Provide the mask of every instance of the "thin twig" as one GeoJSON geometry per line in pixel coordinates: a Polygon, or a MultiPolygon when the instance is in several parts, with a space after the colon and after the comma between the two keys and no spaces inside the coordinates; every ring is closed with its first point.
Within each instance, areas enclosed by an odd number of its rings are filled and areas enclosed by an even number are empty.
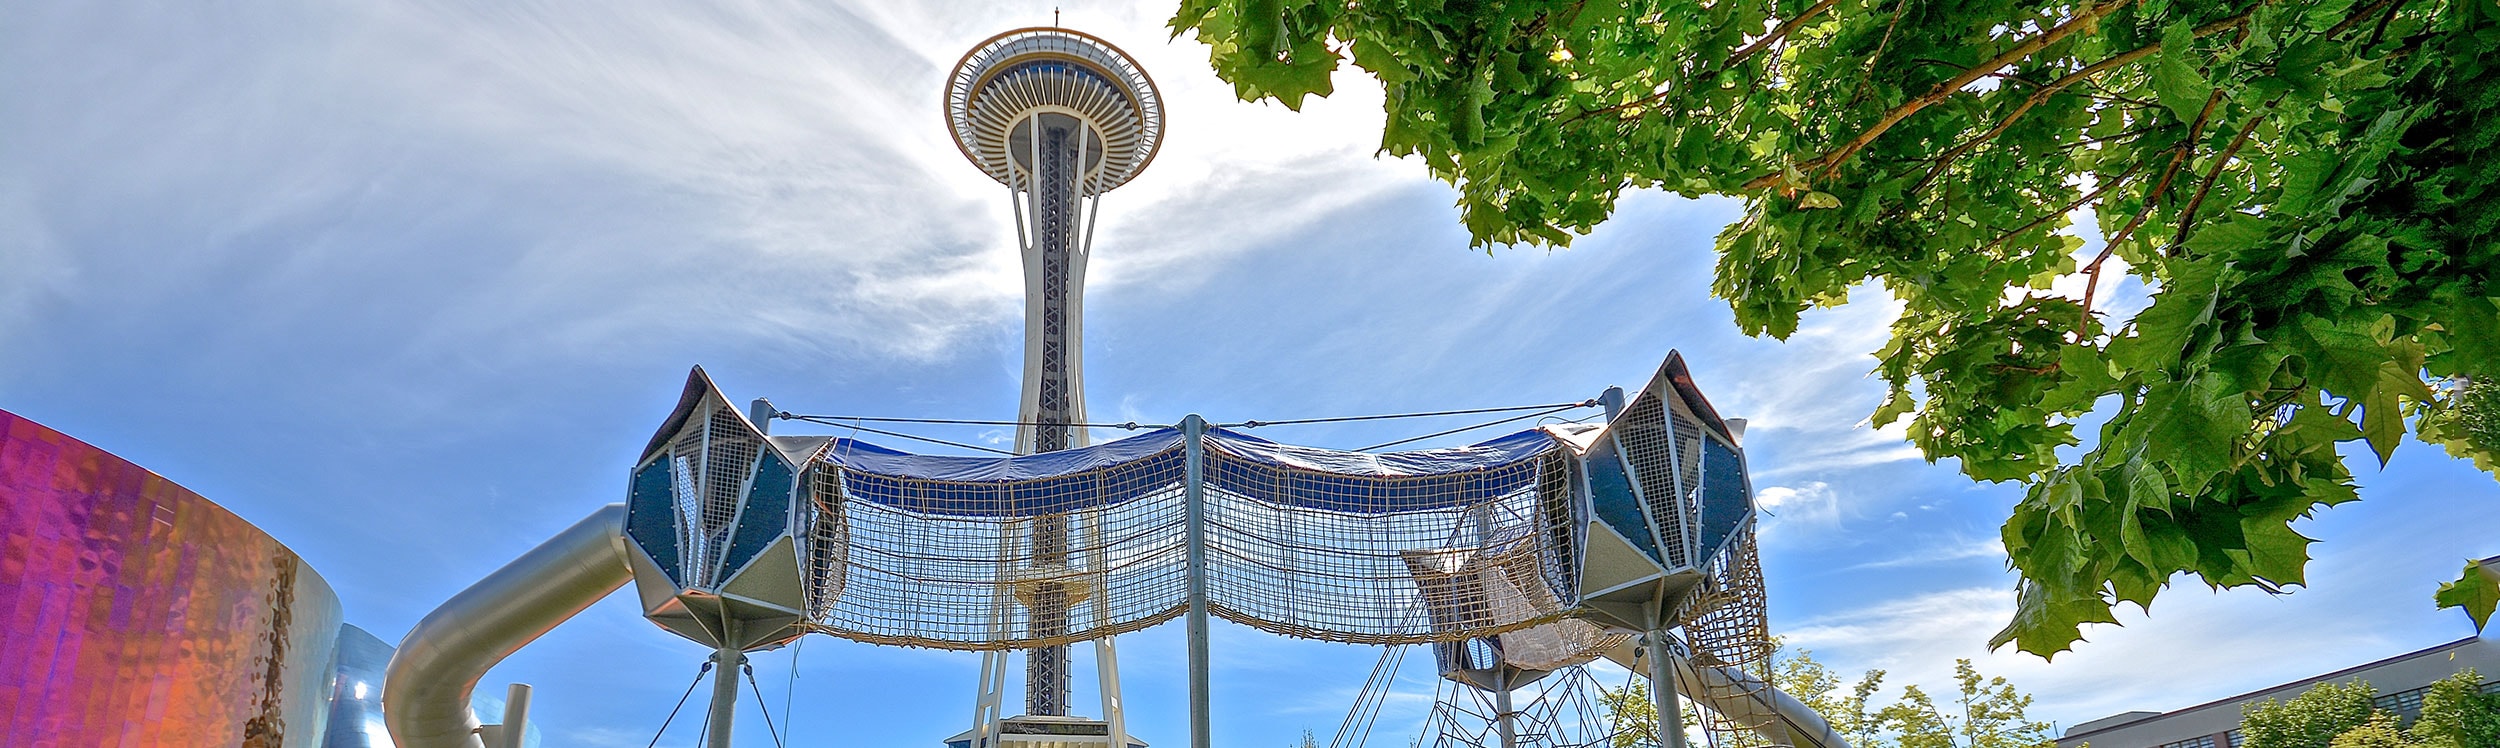
{"type": "Polygon", "coordinates": [[[1573,122],[1596,115],[1616,112],[1653,103],[1692,85],[1696,81],[1707,79],[1734,68],[1747,58],[1788,35],[1808,21],[1833,7],[1838,0],[1818,0],[1818,2],[1751,43],[1733,53],[1722,63],[1685,77],[1685,85],[1658,91],[1634,100],[1579,113],[1565,123],[1573,122]]]}
{"type": "MultiPolygon", "coordinates": [[[[2100,19],[2128,4],[2132,0],[2114,0],[2105,4],[2084,6],[2064,23],[2028,38],[2004,52],[1939,84],[1925,94],[1890,110],[1872,126],[1838,148],[1800,165],[1805,168],[1824,168],[1827,173],[1835,172],[1838,166],[1899,122],[1931,105],[1941,102],[1970,83],[2022,60],[2051,45],[2097,24],[2100,19]]],[[[1745,184],[1744,189],[1757,189],[1768,186],[1783,178],[1782,172],[1761,176],[1745,184]]]]}
{"type": "Polygon", "coordinates": [[[2112,180],[2097,187],[2092,191],[2078,198],[2059,210],[2053,211],[2019,228],[2002,235],[1981,248],[1980,252],[1984,253],[1999,246],[2015,237],[2044,225],[2094,200],[2132,178],[2135,173],[2144,166],[2140,160],[2112,180]]]}
{"type": "Polygon", "coordinates": [[[2380,18],[2370,37],[2364,44],[2364,49],[2378,45],[2382,40],[2387,29],[2401,6],[2401,0],[2393,1],[2386,11],[2380,18]]]}
{"type": "Polygon", "coordinates": [[[2071,150],[2077,148],[2124,139],[2145,134],[2157,130],[2158,126],[2148,126],[2116,133],[2108,136],[2092,138],[2085,138],[2059,147],[2060,150],[2071,150]]]}
{"type": "MultiPolygon", "coordinates": [[[[1877,47],[1868,59],[1863,72],[1868,75],[1880,61],[1883,55],[1887,50],[1894,32],[1903,16],[1909,0],[1896,0],[1892,18],[1888,23],[1884,34],[1877,47]]],[[[1862,83],[1866,82],[1866,76],[1862,74],[1862,83]]]]}
{"type": "Polygon", "coordinates": [[[2183,245],[2193,227],[2197,211],[2222,172],[2264,119],[2261,113],[2251,115],[2250,120],[2219,155],[2216,162],[2203,178],[2198,188],[2183,209],[2178,229],[2165,255],[2175,255],[2177,248],[2183,245]]]}
{"type": "Polygon", "coordinates": [[[2212,113],[2222,98],[2222,91],[2216,90],[2210,96],[2191,127],[2189,137],[2173,148],[2172,158],[2160,178],[2146,197],[2145,204],[2129,222],[2118,231],[2105,239],[2103,248],[2086,267],[2087,283],[2081,309],[2082,323],[2077,332],[2079,340],[2091,321],[2093,304],[2104,263],[2112,256],[2115,248],[2129,239],[2134,231],[2148,219],[2201,135],[2212,113]]]}
{"type": "MultiPolygon", "coordinates": [[[[1907,193],[1914,194],[1922,190],[1946,170],[1952,160],[1979,144],[1993,139],[2008,129],[2023,115],[2061,90],[2113,68],[2128,64],[2160,51],[2162,44],[2157,42],[2094,63],[2038,88],[2010,113],[1998,121],[1994,127],[1979,136],[1964,141],[1946,152],[1922,179],[1909,189],[1907,193]]],[[[2249,11],[2200,26],[2193,33],[2197,38],[2244,25],[2255,11],[2253,6],[2249,11]]]]}
{"type": "Polygon", "coordinates": [[[2382,0],[2369,6],[2348,12],[2347,18],[2330,27],[2320,34],[2325,37],[2335,37],[2364,21],[2368,20],[2383,9],[2393,10],[2392,6],[2400,6],[2406,0],[2382,0]]]}

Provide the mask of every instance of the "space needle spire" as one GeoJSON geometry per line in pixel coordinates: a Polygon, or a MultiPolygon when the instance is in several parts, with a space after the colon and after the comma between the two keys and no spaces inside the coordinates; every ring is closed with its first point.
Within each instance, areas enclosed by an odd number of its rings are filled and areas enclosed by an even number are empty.
{"type": "MultiPolygon", "coordinates": [[[[1025,329],[1017,453],[1032,454],[1085,446],[1082,347],[1083,281],[1101,195],[1135,178],[1151,161],[1163,137],[1163,112],[1153,82],[1127,54],[1095,36],[1056,27],[1020,29],[999,34],[975,46],[954,68],[947,87],[947,120],[954,139],[967,159],[1008,189],[1025,273],[1025,329]]],[[[1065,716],[1070,695],[1069,651],[1064,644],[1027,650],[1026,715],[1065,716]]],[[[1065,636],[1073,597],[1085,593],[1081,586],[1045,581],[1017,590],[1033,639],[1065,636]]],[[[1022,542],[1029,544],[1032,568],[1017,571],[1034,579],[1068,567],[1069,528],[1064,515],[1034,517],[1022,542]]],[[[1096,641],[1106,713],[1115,742],[1126,740],[1119,724],[1115,659],[1108,640],[1096,641]]],[[[984,702],[995,722],[996,679],[985,677],[984,702]]]]}

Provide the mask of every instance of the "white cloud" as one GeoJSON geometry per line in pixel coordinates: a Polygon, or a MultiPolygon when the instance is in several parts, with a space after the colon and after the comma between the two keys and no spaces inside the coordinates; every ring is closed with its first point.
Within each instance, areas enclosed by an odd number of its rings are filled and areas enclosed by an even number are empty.
{"type": "Polygon", "coordinates": [[[1829,483],[1821,481],[1808,481],[1792,486],[1775,486],[1759,489],[1756,493],[1756,503],[1769,517],[1769,523],[1783,526],[1798,523],[1829,525],[1838,521],[1840,513],[1837,495],[1829,483]]]}
{"type": "MultiPolygon", "coordinates": [[[[1851,569],[1872,569],[1923,566],[1975,559],[2003,559],[2008,554],[2001,538],[1990,537],[1986,538],[1961,538],[1923,544],[1904,554],[1856,565],[1851,569]]],[[[1896,518],[1906,518],[1906,513],[1896,513],[1896,518]]]]}

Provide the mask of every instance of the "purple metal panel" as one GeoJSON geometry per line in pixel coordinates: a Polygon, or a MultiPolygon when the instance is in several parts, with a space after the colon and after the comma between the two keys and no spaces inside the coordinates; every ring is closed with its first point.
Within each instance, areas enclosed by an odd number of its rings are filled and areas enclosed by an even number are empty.
{"type": "Polygon", "coordinates": [[[50,747],[237,746],[252,748],[320,745],[341,608],[331,588],[292,551],[225,509],[124,459],[7,412],[0,410],[0,721],[0,746],[50,747]]]}

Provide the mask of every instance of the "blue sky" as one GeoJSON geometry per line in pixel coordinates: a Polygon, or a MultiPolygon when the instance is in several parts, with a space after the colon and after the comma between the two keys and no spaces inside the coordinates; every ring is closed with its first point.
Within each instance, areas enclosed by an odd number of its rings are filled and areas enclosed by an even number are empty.
{"type": "MultiPolygon", "coordinates": [[[[341,593],[350,619],[391,641],[447,596],[604,503],[621,500],[628,463],[668,410],[689,365],[702,364],[736,398],[767,396],[794,412],[1001,419],[1015,412],[1020,281],[1003,191],[956,154],[939,119],[941,76],[966,47],[1001,29],[1048,22],[1051,4],[756,2],[10,4],[0,28],[0,406],[117,452],[232,508],[300,551],[341,593]]],[[[2068,724],[2124,710],[2174,708],[2469,635],[2468,623],[2427,600],[2466,558],[2500,554],[2500,485],[2433,449],[2410,443],[2386,471],[2361,468],[2364,499],[2304,525],[2321,543],[2308,588],[2286,595],[2180,589],[2053,663],[1983,648],[2013,599],[1995,529],[2020,489],[1975,484],[1862,423],[1883,389],[1866,376],[1892,310],[1879,291],[1810,318],[1788,343],[1742,338],[1707,289],[1711,239],[1736,206],[1637,193],[1613,220],[1569,250],[1469,250],[1446,188],[1411,162],[1374,159],[1380,94],[1353,76],[1303,114],[1234,100],[1193,41],[1165,42],[1166,4],[1066,3],[1065,22],[1121,43],[1155,75],[1172,114],[1168,145],[1150,170],[1105,201],[1088,294],[1088,397],[1097,420],[1265,419],[1567,401],[1643,380],[1670,348],[1682,349],[1722,413],[1752,419],[1747,446],[1768,518],[1763,531],[1775,629],[1843,671],[1888,668],[1893,682],[1945,687],[1953,657],[1972,657],[2039,696],[2036,715],[2068,724]]],[[[504,663],[487,682],[534,682],[549,745],[643,745],[706,653],[643,622],[619,594],[504,663]]],[[[930,746],[969,722],[977,656],[859,645],[817,636],[805,644],[794,694],[798,744],[930,746]]],[[[1286,640],[1222,625],[1215,639],[1216,728],[1224,745],[1275,745],[1335,727],[1378,650],[1286,640]]],[[[1133,731],[1160,746],[1186,741],[1177,626],[1122,639],[1133,731]]],[[[1269,438],[1350,448],[1422,431],[1424,426],[1367,424],[1260,431],[1269,438]]],[[[1432,690],[1424,658],[1411,658],[1382,734],[1409,734],[1432,690]]],[[[791,652],[757,660],[779,720],[791,652]]],[[[749,710],[740,745],[770,745],[749,710]]],[[[2144,299],[2132,282],[2111,290],[2122,311],[2144,299]]]]}

